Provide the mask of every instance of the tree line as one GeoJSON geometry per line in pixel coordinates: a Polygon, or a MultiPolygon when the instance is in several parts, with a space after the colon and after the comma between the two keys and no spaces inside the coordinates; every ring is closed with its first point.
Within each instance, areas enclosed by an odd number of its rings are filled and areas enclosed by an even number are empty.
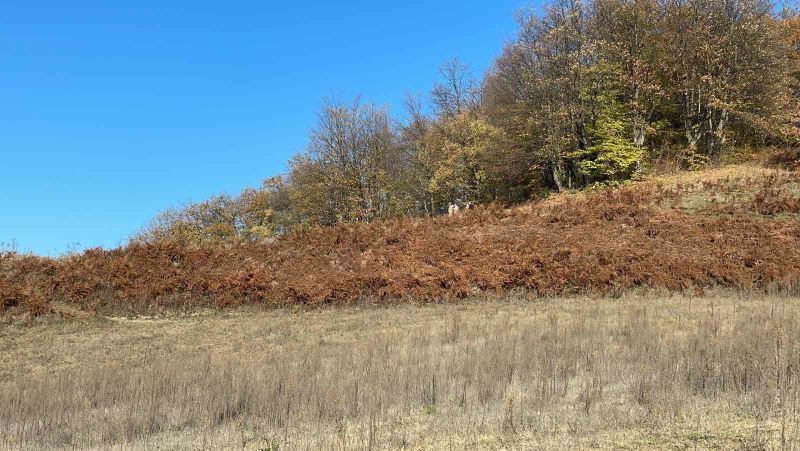
{"type": "Polygon", "coordinates": [[[518,14],[518,31],[483,77],[477,79],[466,65],[455,59],[441,66],[441,78],[424,99],[408,95],[402,120],[391,116],[387,107],[355,100],[330,99],[323,102],[307,148],[290,161],[288,173],[267,179],[261,187],[247,189],[237,196],[221,195],[160,214],[134,241],[177,240],[190,243],[208,240],[264,240],[302,226],[369,221],[406,215],[437,215],[446,212],[449,205],[492,202],[517,203],[543,193],[621,182],[649,172],[656,161],[670,161],[690,170],[721,159],[739,149],[779,145],[795,148],[800,144],[800,16],[795,8],[780,8],[771,0],[553,0],[538,13],[525,9],[518,14]]]}

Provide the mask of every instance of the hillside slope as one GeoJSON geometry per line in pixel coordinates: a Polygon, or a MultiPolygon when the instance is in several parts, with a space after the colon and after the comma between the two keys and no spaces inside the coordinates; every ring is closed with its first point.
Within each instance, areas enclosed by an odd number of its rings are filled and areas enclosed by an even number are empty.
{"type": "Polygon", "coordinates": [[[360,301],[439,300],[462,298],[479,291],[525,289],[537,296],[579,293],[613,294],[638,287],[677,290],[722,286],[750,290],[794,290],[800,278],[800,173],[746,166],[731,167],[653,179],[617,188],[558,195],[517,208],[483,207],[454,216],[431,219],[401,219],[378,223],[316,228],[292,234],[271,244],[244,244],[230,247],[214,246],[186,248],[175,244],[138,245],[112,250],[89,250],[82,254],[55,259],[9,254],[0,255],[0,311],[40,313],[52,311],[53,303],[83,310],[140,313],[161,309],[246,304],[286,305],[297,304],[348,304],[360,301]]]}

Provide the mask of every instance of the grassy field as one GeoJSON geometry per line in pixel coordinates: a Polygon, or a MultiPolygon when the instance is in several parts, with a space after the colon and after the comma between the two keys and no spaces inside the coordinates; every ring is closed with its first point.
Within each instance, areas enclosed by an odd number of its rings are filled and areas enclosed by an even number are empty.
{"type": "Polygon", "coordinates": [[[521,294],[502,299],[472,299],[461,303],[305,309],[201,311],[189,316],[121,318],[86,314],[66,321],[50,316],[24,324],[9,322],[0,325],[0,449],[248,449],[271,450],[342,449],[797,449],[800,436],[797,371],[800,366],[800,298],[781,296],[748,296],[719,292],[698,296],[629,295],[616,299],[573,298],[532,300],[521,294]]]}

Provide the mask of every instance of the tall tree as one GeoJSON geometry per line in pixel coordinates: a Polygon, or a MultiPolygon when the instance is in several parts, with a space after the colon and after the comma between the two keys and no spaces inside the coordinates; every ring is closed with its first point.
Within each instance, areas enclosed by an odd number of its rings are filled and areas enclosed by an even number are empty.
{"type": "Polygon", "coordinates": [[[309,145],[306,152],[291,162],[291,179],[294,185],[294,195],[301,212],[313,220],[324,223],[340,221],[369,221],[392,213],[391,184],[390,178],[399,162],[391,153],[396,152],[395,137],[391,127],[387,109],[369,104],[362,104],[357,98],[351,105],[337,100],[328,100],[323,104],[316,127],[312,131],[309,145]]]}
{"type": "Polygon", "coordinates": [[[478,106],[480,97],[479,85],[475,80],[468,66],[455,57],[441,66],[439,70],[442,80],[435,83],[431,93],[431,99],[436,112],[441,116],[451,117],[466,111],[472,110],[478,106]]]}
{"type": "Polygon", "coordinates": [[[781,53],[775,44],[782,40],[776,32],[773,5],[769,0],[668,0],[663,45],[670,50],[663,53],[664,86],[672,95],[680,109],[682,126],[689,149],[693,152],[700,152],[713,158],[719,156],[726,141],[728,127],[734,117],[744,120],[750,115],[762,116],[775,98],[773,77],[780,76],[781,53]]]}
{"type": "Polygon", "coordinates": [[[411,201],[410,210],[430,216],[440,213],[446,206],[436,190],[432,187],[431,182],[439,164],[440,156],[439,149],[435,148],[428,138],[432,132],[434,121],[423,114],[422,101],[408,93],[405,102],[407,120],[399,126],[399,139],[400,149],[407,164],[400,167],[401,191],[405,193],[411,201]]]}
{"type": "Polygon", "coordinates": [[[783,118],[779,134],[784,141],[795,146],[800,146],[800,13],[795,9],[787,10],[783,14],[782,24],[785,31],[787,47],[787,89],[783,105],[783,118]]]}
{"type": "Polygon", "coordinates": [[[592,30],[597,39],[602,59],[616,67],[625,81],[625,96],[624,101],[629,111],[633,144],[640,149],[644,147],[648,126],[664,92],[658,82],[658,65],[663,53],[666,49],[659,42],[662,36],[663,20],[666,14],[665,5],[658,0],[595,0],[593,11],[594,20],[592,30]]]}
{"type": "Polygon", "coordinates": [[[618,108],[609,105],[618,103],[618,89],[607,69],[608,65],[601,62],[597,43],[591,32],[592,12],[579,0],[558,0],[547,8],[542,16],[531,14],[521,16],[519,34],[516,40],[507,46],[486,82],[486,109],[491,122],[501,127],[506,137],[516,143],[517,153],[541,169],[543,181],[559,190],[583,185],[592,181],[614,165],[604,163],[606,169],[597,170],[598,166],[585,160],[630,160],[626,152],[635,152],[619,140],[620,127],[618,114],[609,115],[618,108]],[[596,140],[609,138],[613,137],[618,145],[599,146],[596,140]]]}

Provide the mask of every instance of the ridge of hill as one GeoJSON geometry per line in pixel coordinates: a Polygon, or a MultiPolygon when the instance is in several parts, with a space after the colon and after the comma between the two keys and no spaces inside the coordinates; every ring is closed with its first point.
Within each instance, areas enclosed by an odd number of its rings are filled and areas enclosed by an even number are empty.
{"type": "Polygon", "coordinates": [[[451,217],[399,219],[369,224],[345,224],[301,230],[271,243],[185,247],[174,243],[138,244],[111,250],[94,249],[56,259],[10,253],[0,253],[0,313],[37,315],[54,311],[56,305],[84,311],[138,314],[164,310],[256,304],[272,306],[350,304],[366,300],[382,302],[449,300],[463,298],[475,293],[524,289],[536,297],[578,293],[615,294],[640,287],[678,291],[719,286],[745,290],[795,290],[800,279],[800,173],[741,164],[697,172],[658,177],[617,187],[559,194],[512,209],[486,205],[451,217]]]}

